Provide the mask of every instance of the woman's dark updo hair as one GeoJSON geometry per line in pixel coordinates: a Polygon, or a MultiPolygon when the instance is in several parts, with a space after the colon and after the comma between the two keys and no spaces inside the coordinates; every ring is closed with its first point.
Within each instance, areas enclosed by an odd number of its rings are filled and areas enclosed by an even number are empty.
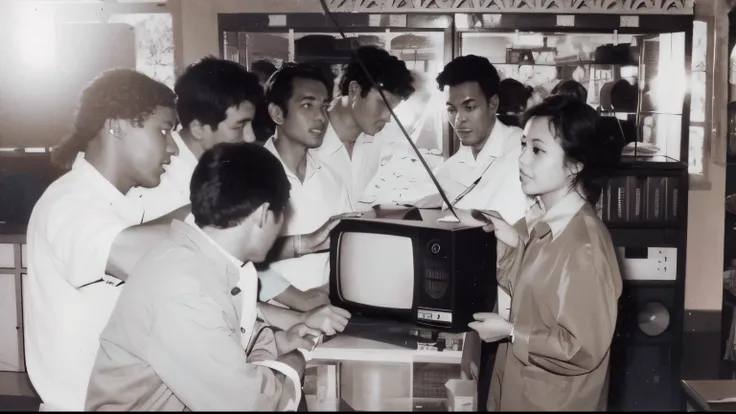
{"type": "Polygon", "coordinates": [[[583,188],[587,201],[592,204],[596,204],[611,174],[618,166],[622,148],[620,140],[616,140],[612,131],[602,128],[600,117],[594,109],[585,103],[570,96],[556,95],[547,98],[541,103],[527,110],[522,118],[522,126],[533,117],[548,117],[550,128],[556,135],[565,153],[567,162],[579,163],[582,168],[574,178],[572,184],[573,188],[579,186],[583,188]]]}

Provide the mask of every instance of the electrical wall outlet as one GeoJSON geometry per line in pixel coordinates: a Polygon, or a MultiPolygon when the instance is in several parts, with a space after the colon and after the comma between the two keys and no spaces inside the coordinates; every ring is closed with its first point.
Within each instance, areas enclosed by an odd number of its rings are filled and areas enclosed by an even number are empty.
{"type": "Polygon", "coordinates": [[[677,278],[677,248],[662,247],[632,248],[617,247],[616,250],[619,266],[623,280],[636,281],[675,281],[677,278]]]}

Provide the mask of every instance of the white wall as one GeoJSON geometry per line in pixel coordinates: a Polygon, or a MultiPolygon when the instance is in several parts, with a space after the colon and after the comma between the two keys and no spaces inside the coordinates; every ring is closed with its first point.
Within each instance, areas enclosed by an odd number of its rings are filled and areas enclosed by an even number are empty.
{"type": "Polygon", "coordinates": [[[685,309],[692,310],[707,310],[720,311],[722,306],[724,237],[724,220],[725,168],[710,161],[709,169],[709,177],[711,184],[711,188],[707,190],[693,190],[689,191],[687,257],[685,295],[685,309]]]}

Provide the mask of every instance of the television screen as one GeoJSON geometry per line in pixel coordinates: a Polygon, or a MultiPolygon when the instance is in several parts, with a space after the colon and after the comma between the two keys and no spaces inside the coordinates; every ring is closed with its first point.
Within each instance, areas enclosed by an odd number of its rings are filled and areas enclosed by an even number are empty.
{"type": "Polygon", "coordinates": [[[339,237],[339,276],[340,293],[343,300],[363,305],[396,310],[411,310],[414,296],[414,259],[412,238],[383,234],[351,232],[345,232],[339,237]]]}

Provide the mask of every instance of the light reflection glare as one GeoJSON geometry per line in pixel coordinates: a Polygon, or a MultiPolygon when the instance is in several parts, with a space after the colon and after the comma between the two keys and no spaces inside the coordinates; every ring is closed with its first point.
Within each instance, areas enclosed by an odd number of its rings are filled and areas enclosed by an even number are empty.
{"type": "Polygon", "coordinates": [[[37,69],[41,68],[45,68],[55,63],[55,22],[52,14],[37,7],[30,5],[19,5],[17,12],[17,27],[15,31],[15,43],[23,63],[31,68],[37,69]]]}

